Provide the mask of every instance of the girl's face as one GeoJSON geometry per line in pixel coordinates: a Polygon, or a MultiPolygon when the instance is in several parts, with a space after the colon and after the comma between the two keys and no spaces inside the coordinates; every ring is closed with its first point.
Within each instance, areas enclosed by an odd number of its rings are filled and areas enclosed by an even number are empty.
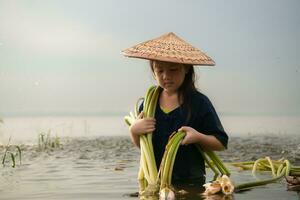
{"type": "Polygon", "coordinates": [[[165,91],[175,93],[182,84],[185,78],[185,76],[188,71],[188,69],[182,64],[165,62],[157,61],[153,61],[153,68],[154,76],[160,87],[162,87],[165,91]]]}

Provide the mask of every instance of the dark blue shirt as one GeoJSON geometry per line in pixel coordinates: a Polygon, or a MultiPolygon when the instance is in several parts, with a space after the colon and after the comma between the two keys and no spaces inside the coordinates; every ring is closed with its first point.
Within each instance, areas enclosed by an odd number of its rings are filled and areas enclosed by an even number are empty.
{"type": "MultiPolygon", "coordinates": [[[[168,113],[165,113],[160,107],[158,101],[155,112],[156,128],[153,134],[153,144],[156,162],[158,169],[161,162],[166,145],[171,134],[183,126],[189,126],[201,133],[215,136],[227,149],[228,137],[210,100],[203,94],[195,90],[192,95],[190,109],[191,107],[191,114],[189,120],[187,120],[188,111],[182,106],[180,106],[168,113]]],[[[188,145],[181,145],[178,150],[173,170],[173,174],[172,181],[183,180],[202,179],[205,174],[205,165],[204,160],[195,145],[192,144],[188,145]]],[[[139,107],[141,111],[143,106],[139,107]]]]}

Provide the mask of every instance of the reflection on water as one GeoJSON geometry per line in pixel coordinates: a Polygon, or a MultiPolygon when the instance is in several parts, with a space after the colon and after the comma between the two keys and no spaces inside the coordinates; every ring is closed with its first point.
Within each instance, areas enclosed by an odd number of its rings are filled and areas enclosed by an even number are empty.
{"type": "Polygon", "coordinates": [[[204,197],[203,196],[203,200],[233,200],[234,198],[234,196],[232,195],[214,194],[216,195],[212,195],[204,197]]]}

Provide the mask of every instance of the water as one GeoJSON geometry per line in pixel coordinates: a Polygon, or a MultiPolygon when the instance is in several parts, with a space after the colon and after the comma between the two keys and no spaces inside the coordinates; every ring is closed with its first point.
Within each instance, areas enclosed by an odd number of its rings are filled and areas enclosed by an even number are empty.
{"type": "MultiPolygon", "coordinates": [[[[117,116],[70,116],[26,117],[6,117],[3,124],[0,123],[0,144],[6,141],[11,136],[15,142],[28,142],[36,139],[39,133],[51,130],[52,134],[61,136],[74,137],[82,136],[86,137],[97,136],[128,136],[128,130],[123,120],[123,115],[117,116]]],[[[220,118],[227,133],[231,136],[239,136],[251,134],[285,134],[292,135],[299,134],[300,130],[300,116],[248,116],[224,115],[220,115],[220,118]]]]}
{"type": "MultiPolygon", "coordinates": [[[[17,164],[16,168],[9,167],[9,163],[0,168],[0,199],[112,199],[139,199],[130,195],[138,191],[137,176],[139,161],[139,151],[131,143],[128,137],[127,128],[122,120],[122,116],[98,117],[89,117],[63,117],[5,118],[0,130],[0,144],[6,144],[11,135],[11,143],[20,145],[23,151],[22,165],[17,164]],[[52,135],[59,135],[61,146],[55,149],[39,150],[36,136],[41,132],[46,132],[50,129],[52,135]]],[[[295,164],[300,165],[300,136],[296,134],[299,124],[298,117],[290,117],[285,120],[278,117],[266,117],[262,118],[244,117],[244,123],[241,117],[231,117],[221,119],[225,128],[232,132],[228,150],[219,154],[224,161],[239,161],[259,158],[268,155],[275,159],[285,156],[295,164]],[[275,124],[270,123],[275,119],[275,124]],[[245,125],[244,131],[241,124],[245,125]]],[[[233,199],[300,199],[296,192],[286,191],[286,181],[282,181],[249,191],[234,194],[233,199]]],[[[240,183],[254,180],[250,172],[240,171],[234,168],[230,168],[233,173],[232,178],[235,182],[240,183]]],[[[196,193],[193,198],[184,196],[179,199],[202,199],[196,193]]],[[[270,174],[262,174],[261,178],[268,178],[270,174]]],[[[213,175],[208,171],[208,181],[213,175]]],[[[4,152],[4,148],[0,146],[0,153],[4,152]]],[[[222,199],[222,197],[214,197],[214,199],[222,199]]]]}
{"type": "Polygon", "coordinates": [[[139,153],[132,146],[128,140],[124,138],[102,138],[68,138],[62,139],[62,147],[52,150],[47,150],[39,151],[37,145],[21,145],[23,152],[23,162],[21,166],[18,166],[14,169],[9,167],[9,163],[0,170],[1,177],[0,184],[0,199],[96,199],[127,199],[126,194],[137,191],[136,180],[136,172],[138,164],[135,156],[139,153]]]}

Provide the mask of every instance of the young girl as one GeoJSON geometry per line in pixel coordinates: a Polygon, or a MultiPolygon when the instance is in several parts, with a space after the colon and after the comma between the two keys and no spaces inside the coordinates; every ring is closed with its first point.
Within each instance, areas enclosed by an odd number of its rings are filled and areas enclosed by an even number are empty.
{"type": "MultiPolygon", "coordinates": [[[[153,132],[153,146],[157,167],[159,168],[169,136],[175,131],[181,130],[187,132],[183,140],[177,154],[173,170],[172,184],[177,185],[185,183],[199,183],[201,186],[205,181],[205,166],[204,161],[200,153],[194,144],[199,143],[204,150],[211,150],[218,151],[227,148],[228,137],[223,128],[216,112],[212,104],[208,98],[197,90],[194,83],[195,77],[194,69],[193,65],[181,58],[177,60],[171,60],[174,62],[169,62],[166,58],[162,58],[156,55],[153,59],[149,53],[147,58],[150,62],[151,69],[158,86],[162,88],[156,108],[155,114],[155,118],[143,118],[143,111],[139,114],[138,118],[130,127],[131,138],[133,143],[139,147],[139,135],[146,133],[153,132]]],[[[165,46],[167,42],[163,42],[159,49],[165,46]]],[[[154,43],[163,39],[157,38],[154,43]]],[[[174,45],[178,44],[178,38],[174,38],[177,40],[174,45]]],[[[179,42],[185,42],[181,38],[179,42]]],[[[139,110],[142,111],[142,104],[139,110]]],[[[168,44],[166,48],[171,48],[168,44]]]]}

